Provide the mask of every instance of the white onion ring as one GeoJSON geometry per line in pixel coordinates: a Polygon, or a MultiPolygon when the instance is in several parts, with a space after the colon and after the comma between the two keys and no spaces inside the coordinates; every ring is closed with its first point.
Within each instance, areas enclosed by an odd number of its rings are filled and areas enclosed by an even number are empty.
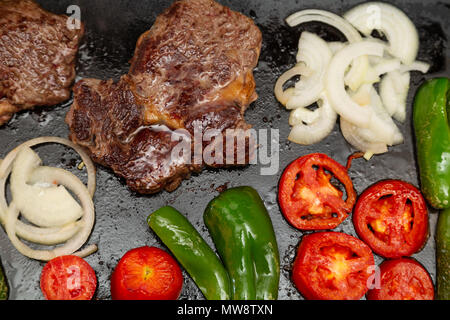
{"type": "Polygon", "coordinates": [[[365,35],[369,37],[374,29],[378,30],[382,32],[388,40],[389,44],[388,50],[390,54],[400,59],[405,64],[411,64],[416,59],[419,47],[419,38],[417,30],[410,18],[402,11],[396,7],[390,4],[381,2],[367,2],[356,6],[344,14],[344,18],[365,35]]]}
{"type": "Polygon", "coordinates": [[[305,108],[311,105],[317,101],[324,90],[324,80],[329,63],[332,57],[332,53],[327,43],[322,39],[316,35],[308,32],[303,32],[300,38],[297,57],[297,62],[306,64],[306,67],[313,71],[310,76],[302,76],[299,81],[295,84],[295,89],[292,96],[289,99],[286,105],[286,109],[293,109],[301,107],[305,108]]]}
{"type": "Polygon", "coordinates": [[[406,118],[407,99],[410,87],[410,76],[409,72],[402,73],[398,71],[394,71],[385,75],[382,80],[380,86],[380,94],[384,105],[389,115],[394,117],[398,122],[404,122],[406,118]]]}
{"type": "Polygon", "coordinates": [[[369,158],[374,154],[380,154],[388,151],[388,146],[403,143],[403,136],[384,108],[380,97],[374,88],[374,87],[369,84],[364,84],[360,90],[363,95],[367,94],[370,100],[370,104],[374,110],[374,114],[370,128],[361,128],[350,123],[341,117],[341,130],[344,137],[351,145],[359,150],[366,153],[365,158],[369,158]]]}
{"type": "Polygon", "coordinates": [[[22,217],[23,217],[31,224],[41,227],[61,227],[80,219],[83,214],[82,208],[76,200],[70,194],[65,187],[58,185],[54,185],[52,181],[46,182],[30,179],[33,175],[34,171],[42,165],[42,161],[38,154],[30,148],[26,147],[22,147],[13,164],[10,179],[10,184],[11,196],[22,217]]]}
{"type": "Polygon", "coordinates": [[[378,142],[369,142],[363,139],[358,133],[359,128],[353,125],[341,117],[340,120],[340,125],[341,131],[343,135],[347,142],[359,151],[366,153],[377,154],[382,154],[388,152],[388,148],[386,143],[378,142]]]}
{"type": "Polygon", "coordinates": [[[377,76],[380,76],[389,72],[396,71],[394,70],[399,70],[401,66],[401,63],[399,59],[393,58],[395,59],[381,59],[378,64],[377,63],[374,67],[375,73],[376,71],[377,76]]]}
{"type": "Polygon", "coordinates": [[[403,65],[401,66],[399,71],[402,73],[412,71],[419,71],[424,74],[428,72],[430,68],[430,64],[420,61],[416,61],[411,64],[407,65],[403,65]]]}
{"type": "Polygon", "coordinates": [[[293,27],[303,23],[316,21],[317,22],[321,22],[332,26],[341,32],[347,38],[349,42],[358,42],[362,40],[361,36],[354,26],[347,21],[343,18],[335,14],[324,10],[312,9],[308,9],[297,12],[287,17],[286,21],[289,26],[293,27]]]}
{"type": "Polygon", "coordinates": [[[384,46],[376,42],[368,41],[363,41],[356,43],[350,44],[336,53],[336,54],[332,59],[328,71],[326,79],[326,88],[328,97],[331,104],[335,111],[341,116],[352,123],[361,127],[369,127],[372,119],[373,111],[369,106],[361,106],[354,102],[345,90],[344,78],[347,67],[351,64],[353,60],[361,56],[373,55],[376,56],[383,56],[384,46]]]}
{"type": "MultiPolygon", "coordinates": [[[[18,239],[15,228],[19,213],[13,201],[8,208],[6,215],[5,228],[8,236],[11,242],[18,251],[24,255],[30,258],[43,261],[48,261],[59,256],[73,254],[84,257],[86,253],[91,253],[96,251],[97,249],[96,245],[92,245],[79,252],[74,252],[77,250],[83,245],[85,241],[79,245],[81,238],[80,236],[81,232],[77,234],[77,237],[69,240],[64,246],[58,247],[52,250],[33,250],[18,239]]],[[[90,231],[88,235],[89,237],[90,231]]]]}
{"type": "Polygon", "coordinates": [[[7,233],[11,241],[18,251],[28,257],[38,260],[48,261],[58,256],[72,254],[80,248],[88,239],[95,222],[95,214],[94,205],[91,196],[82,182],[76,177],[64,170],[59,168],[42,167],[38,170],[41,177],[46,177],[47,181],[56,181],[60,184],[68,188],[77,196],[81,203],[84,213],[80,220],[81,228],[77,234],[66,242],[63,246],[57,247],[51,250],[36,250],[32,249],[19,240],[16,235],[16,222],[18,218],[19,212],[13,201],[10,205],[7,212],[5,227],[7,233]]]}
{"type": "Polygon", "coordinates": [[[357,100],[363,100],[368,99],[367,104],[369,104],[373,112],[372,119],[369,128],[358,128],[358,135],[366,141],[369,142],[380,142],[385,143],[389,146],[402,143],[403,141],[403,137],[400,131],[384,107],[381,98],[373,86],[369,84],[364,84],[360,89],[353,97],[361,95],[357,100]]]}
{"type": "Polygon", "coordinates": [[[16,227],[16,234],[22,239],[34,243],[42,245],[56,245],[65,242],[71,238],[80,230],[81,226],[79,221],[71,223],[67,225],[62,227],[44,228],[36,227],[17,220],[16,227]]]}
{"type": "Polygon", "coordinates": [[[311,124],[318,120],[320,116],[319,112],[317,112],[318,108],[313,111],[307,108],[301,107],[297,108],[290,113],[289,122],[290,126],[294,126],[300,124],[300,123],[311,124]]]}
{"type": "MultiPolygon", "coordinates": [[[[343,18],[333,13],[323,10],[312,9],[296,12],[285,19],[289,26],[293,27],[306,22],[319,22],[327,24],[339,30],[347,39],[350,43],[354,43],[362,41],[362,37],[355,27],[343,18]]],[[[353,62],[352,66],[345,76],[345,83],[349,86],[351,90],[356,91],[364,81],[369,64],[368,57],[366,56],[361,56],[353,62]]]]}
{"type": "Polygon", "coordinates": [[[298,63],[296,66],[288,70],[279,77],[275,85],[274,93],[278,101],[285,106],[293,94],[294,88],[290,88],[286,90],[283,90],[283,85],[288,81],[295,76],[300,75],[307,75],[311,74],[311,70],[310,70],[302,63],[298,63]]]}
{"type": "MultiPolygon", "coordinates": [[[[290,141],[298,144],[307,145],[318,143],[331,133],[336,123],[337,115],[328,102],[326,95],[323,94],[318,102],[319,107],[312,113],[318,114],[317,119],[308,124],[304,124],[299,118],[297,124],[292,120],[293,127],[288,138],[290,141]]],[[[299,108],[298,110],[304,108],[299,108]]]]}
{"type": "MultiPolygon", "coordinates": [[[[95,167],[88,155],[78,146],[66,139],[55,137],[40,137],[28,141],[20,145],[11,151],[0,164],[0,222],[5,225],[6,221],[8,207],[5,196],[5,189],[6,181],[11,171],[12,164],[20,148],[25,147],[31,147],[39,144],[48,143],[56,143],[65,145],[71,147],[79,154],[86,166],[88,175],[88,183],[87,188],[90,199],[92,198],[95,192],[96,185],[95,172],[95,167]]],[[[15,235],[23,239],[34,243],[46,245],[52,245],[65,242],[74,237],[75,234],[79,232],[82,224],[81,220],[62,227],[46,228],[40,228],[26,224],[16,219],[14,227],[10,226],[10,230],[14,230],[15,235]]],[[[95,248],[91,247],[79,253],[90,252],[95,248]]],[[[85,186],[80,182],[83,187],[85,186]]]]}
{"type": "Polygon", "coordinates": [[[348,44],[344,42],[334,41],[332,42],[328,42],[328,45],[330,49],[331,50],[333,55],[338,51],[345,47],[345,45],[347,45],[348,44]]]}

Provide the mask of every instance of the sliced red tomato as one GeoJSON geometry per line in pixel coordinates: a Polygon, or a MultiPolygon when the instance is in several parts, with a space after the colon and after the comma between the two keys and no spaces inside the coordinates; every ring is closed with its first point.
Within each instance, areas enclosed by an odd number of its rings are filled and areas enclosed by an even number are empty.
{"type": "Polygon", "coordinates": [[[326,155],[325,154],[315,153],[300,158],[291,163],[285,170],[280,180],[278,197],[281,210],[286,219],[295,227],[302,230],[315,230],[334,229],[344,221],[352,210],[356,200],[356,194],[351,180],[347,173],[347,169],[326,155]],[[336,186],[332,182],[332,178],[336,178],[336,182],[342,184],[345,190],[346,198],[344,201],[344,193],[336,186]]]}
{"type": "Polygon", "coordinates": [[[300,292],[306,299],[319,300],[354,300],[362,298],[368,289],[367,283],[372,271],[374,264],[374,258],[372,252],[368,246],[358,239],[347,234],[335,232],[322,232],[304,236],[299,246],[292,273],[294,283],[300,292]]]}
{"type": "Polygon", "coordinates": [[[429,274],[423,266],[412,258],[402,258],[401,259],[387,260],[380,265],[380,288],[373,289],[368,292],[367,299],[372,300],[434,300],[434,288],[432,280],[429,274]]]}
{"type": "Polygon", "coordinates": [[[84,260],[77,256],[68,255],[55,258],[49,261],[44,267],[41,274],[40,287],[46,300],[91,300],[95,292],[97,285],[97,280],[94,269],[84,260]]]}
{"type": "Polygon", "coordinates": [[[425,243],[428,233],[428,213],[425,200],[419,190],[410,184],[402,181],[394,180],[386,180],[375,184],[367,189],[359,198],[355,207],[353,217],[353,221],[356,231],[361,239],[369,245],[373,251],[382,256],[388,258],[398,258],[404,256],[409,256],[421,249],[425,243]]]}
{"type": "Polygon", "coordinates": [[[111,294],[113,300],[176,300],[180,295],[183,283],[183,278],[181,270],[177,262],[167,252],[155,247],[144,246],[130,250],[122,257],[114,271],[111,278],[111,294]]]}

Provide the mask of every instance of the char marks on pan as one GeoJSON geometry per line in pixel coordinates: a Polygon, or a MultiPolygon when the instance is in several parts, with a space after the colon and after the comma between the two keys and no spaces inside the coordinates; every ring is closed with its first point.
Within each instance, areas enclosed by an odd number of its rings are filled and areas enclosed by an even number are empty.
{"type": "MultiPolygon", "coordinates": [[[[111,168],[115,173],[124,178],[131,189],[143,193],[154,193],[164,189],[172,191],[194,171],[199,172],[205,165],[219,167],[223,165],[215,163],[196,162],[182,155],[174,156],[173,149],[180,142],[172,138],[179,134],[193,136],[196,131],[204,132],[211,128],[223,133],[228,129],[250,129],[243,116],[248,105],[256,99],[253,71],[257,64],[260,52],[262,37],[259,30],[251,19],[211,0],[182,0],[176,2],[157,18],[152,28],[139,38],[129,72],[117,82],[88,79],[81,80],[74,86],[74,102],[66,117],[71,132],[70,139],[87,149],[94,161],[111,168]]],[[[204,142],[202,147],[207,147],[209,142],[204,142]]],[[[217,137],[209,143],[217,143],[217,137]]]]}
{"type": "Polygon", "coordinates": [[[42,9],[35,2],[28,0],[0,0],[0,125],[8,122],[14,113],[24,109],[29,109],[35,106],[50,106],[68,100],[70,96],[70,88],[75,77],[75,61],[79,44],[84,32],[83,24],[79,24],[81,28],[72,30],[67,27],[67,16],[52,14],[42,9]]]}

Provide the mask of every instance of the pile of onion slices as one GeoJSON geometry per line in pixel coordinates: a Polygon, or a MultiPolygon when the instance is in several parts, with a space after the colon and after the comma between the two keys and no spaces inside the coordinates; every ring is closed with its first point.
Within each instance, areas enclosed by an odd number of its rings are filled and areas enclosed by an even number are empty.
{"type": "Polygon", "coordinates": [[[370,159],[373,155],[387,152],[389,147],[403,142],[403,136],[394,121],[404,122],[406,118],[406,107],[409,88],[411,71],[428,72],[429,64],[416,61],[419,45],[419,36],[414,24],[401,10],[389,4],[380,2],[370,2],[356,6],[342,17],[324,10],[305,10],[293,14],[286,19],[288,25],[293,26],[312,21],[328,24],[340,31],[346,38],[347,42],[327,42],[315,34],[306,31],[301,34],[298,47],[297,64],[280,76],[275,86],[275,96],[291,113],[289,123],[293,127],[288,139],[295,143],[306,145],[317,143],[330,134],[336,124],[337,116],[340,115],[340,126],[344,137],[352,146],[365,153],[365,158],[370,159]],[[300,76],[294,87],[283,89],[287,82],[296,76],[300,76]],[[386,37],[387,41],[372,37],[374,29],[386,37]]]}
{"type": "Polygon", "coordinates": [[[0,221],[15,248],[24,255],[37,260],[48,261],[58,256],[74,254],[83,257],[91,254],[97,250],[97,245],[90,245],[77,252],[87,241],[94,225],[95,217],[94,203],[92,199],[96,188],[95,167],[87,154],[78,146],[68,140],[56,137],[40,137],[26,142],[12,150],[3,160],[0,165],[0,221]],[[41,158],[30,148],[43,143],[56,143],[65,145],[74,149],[81,157],[87,169],[88,180],[87,187],[74,175],[70,172],[59,168],[42,166],[41,158]],[[39,245],[54,246],[53,249],[33,249],[22,240],[39,245]],[[11,201],[8,205],[5,193],[8,176],[10,181],[11,201]],[[68,188],[80,201],[75,200],[66,188],[68,188]]]}

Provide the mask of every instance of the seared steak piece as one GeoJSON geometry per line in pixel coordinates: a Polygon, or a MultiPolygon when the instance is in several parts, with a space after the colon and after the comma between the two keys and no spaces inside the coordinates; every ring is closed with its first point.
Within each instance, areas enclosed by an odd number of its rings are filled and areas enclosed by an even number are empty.
{"type": "Polygon", "coordinates": [[[83,25],[77,30],[70,30],[67,26],[67,16],[52,14],[42,9],[35,2],[28,0],[0,0],[0,125],[7,123],[14,113],[24,109],[29,109],[35,106],[48,106],[58,104],[70,98],[70,87],[75,77],[75,60],[79,43],[84,32],[83,25]]]}
{"type": "Polygon", "coordinates": [[[70,138],[76,143],[86,148],[94,161],[111,168],[115,173],[124,178],[131,189],[143,193],[154,193],[164,189],[172,191],[194,171],[198,172],[206,165],[216,167],[225,166],[223,162],[215,163],[194,159],[194,142],[191,138],[190,155],[174,152],[174,148],[180,145],[176,138],[191,137],[197,132],[204,133],[214,128],[219,134],[201,144],[214,150],[214,154],[225,153],[225,130],[230,129],[241,129],[246,130],[250,128],[243,116],[247,106],[257,98],[252,70],[256,66],[260,52],[262,36],[252,20],[211,0],[182,0],[176,2],[157,18],[152,28],[139,38],[129,72],[117,82],[86,79],[79,81],[74,88],[74,102],[66,118],[71,131],[70,138]]]}

